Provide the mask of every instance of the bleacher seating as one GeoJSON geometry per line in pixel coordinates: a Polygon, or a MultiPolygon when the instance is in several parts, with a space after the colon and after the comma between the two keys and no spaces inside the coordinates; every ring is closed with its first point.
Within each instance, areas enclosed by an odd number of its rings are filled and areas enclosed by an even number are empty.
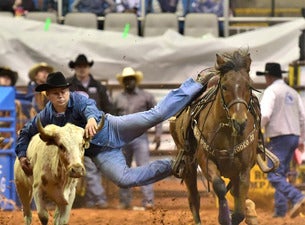
{"type": "Polygon", "coordinates": [[[25,16],[26,19],[28,19],[40,21],[44,22],[45,21],[49,18],[53,23],[58,23],[57,15],[55,13],[51,12],[28,12],[25,16]]]}
{"type": "Polygon", "coordinates": [[[136,35],[140,35],[139,34],[138,20],[136,14],[132,13],[109,13],[107,14],[106,14],[104,22],[104,30],[107,31],[115,31],[123,33],[126,26],[129,25],[128,29],[128,33],[136,35]]]}
{"type": "Polygon", "coordinates": [[[190,13],[185,16],[184,29],[184,35],[187,36],[197,37],[201,37],[206,34],[211,34],[215,37],[219,37],[219,32],[218,19],[216,15],[215,14],[205,13],[190,13]]]}
{"type": "Polygon", "coordinates": [[[13,17],[14,17],[14,14],[12,12],[8,11],[0,11],[0,16],[13,17]]]}
{"type": "Polygon", "coordinates": [[[150,13],[145,16],[143,27],[142,26],[143,32],[143,36],[146,37],[157,36],[162,35],[169,29],[171,29],[178,32],[178,18],[176,14],[172,13],[150,13]]]}
{"type": "Polygon", "coordinates": [[[70,12],[72,13],[67,13],[64,20],[64,25],[67,25],[72,26],[85,28],[98,29],[98,19],[96,15],[97,14],[92,13],[76,12],[70,12]]]}

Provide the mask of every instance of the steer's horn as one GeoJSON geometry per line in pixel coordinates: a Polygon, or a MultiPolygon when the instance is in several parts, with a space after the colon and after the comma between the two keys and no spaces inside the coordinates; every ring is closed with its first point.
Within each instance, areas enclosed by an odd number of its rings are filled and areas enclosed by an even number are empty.
{"type": "MultiPolygon", "coordinates": [[[[105,114],[103,114],[97,128],[97,131],[95,132],[98,132],[103,128],[105,119],[105,114]]],[[[84,143],[84,148],[87,149],[89,148],[90,144],[91,137],[87,138],[84,134],[85,145],[84,143]]]]}
{"type": "Polygon", "coordinates": [[[279,166],[280,163],[278,157],[275,155],[270,151],[266,148],[265,149],[265,154],[267,158],[271,160],[272,164],[272,167],[270,167],[268,166],[266,161],[263,159],[261,154],[257,154],[257,161],[258,165],[263,172],[266,173],[272,172],[276,170],[279,166]]]}
{"type": "Polygon", "coordinates": [[[47,133],[43,127],[42,123],[41,122],[40,117],[37,118],[36,126],[37,124],[37,128],[40,134],[40,138],[48,144],[53,144],[54,140],[54,136],[50,134],[47,133]]]}

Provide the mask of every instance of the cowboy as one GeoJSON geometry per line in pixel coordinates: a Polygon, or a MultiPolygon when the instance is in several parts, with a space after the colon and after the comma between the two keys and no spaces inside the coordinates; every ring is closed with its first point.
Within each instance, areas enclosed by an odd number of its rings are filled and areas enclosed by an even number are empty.
{"type": "Polygon", "coordinates": [[[110,100],[107,92],[107,88],[103,85],[99,81],[95,79],[91,73],[91,68],[95,62],[92,60],[88,61],[87,57],[83,54],[79,54],[74,61],[71,60],[68,64],[70,68],[74,70],[75,74],[71,77],[67,78],[67,81],[71,84],[70,89],[72,91],[79,91],[87,93],[89,97],[95,100],[98,108],[103,111],[107,113],[113,113],[113,106],[110,100]]]}
{"type": "Polygon", "coordinates": [[[44,62],[39,62],[41,63],[34,64],[30,69],[28,73],[28,74],[30,81],[27,88],[27,96],[31,98],[31,101],[34,107],[37,112],[41,111],[43,109],[47,102],[47,97],[46,99],[45,93],[35,93],[35,90],[36,86],[42,84],[46,82],[47,76],[48,74],[53,72],[54,68],[48,64],[44,62]]]}
{"type": "Polygon", "coordinates": [[[279,63],[269,62],[265,66],[265,71],[255,73],[259,76],[264,75],[266,81],[267,87],[264,92],[260,103],[261,107],[261,127],[265,129],[265,135],[270,141],[268,144],[269,149],[280,159],[280,165],[276,171],[268,173],[267,178],[275,189],[274,200],[274,205],[275,209],[273,217],[285,217],[288,210],[288,200],[292,203],[293,207],[290,212],[290,217],[293,218],[297,216],[301,212],[305,213],[305,195],[291,184],[287,181],[286,174],[289,170],[291,160],[297,147],[302,151],[304,151],[305,130],[305,112],[301,97],[298,92],[289,86],[284,82],[282,74],[287,72],[282,70],[279,63]]]}
{"type": "Polygon", "coordinates": [[[180,111],[191,102],[193,98],[201,92],[204,85],[191,78],[187,79],[180,87],[171,91],[153,108],[147,111],[130,114],[122,116],[114,116],[110,114],[106,114],[102,111],[98,110],[93,100],[77,92],[69,92],[70,85],[61,72],[49,73],[46,83],[37,86],[35,90],[39,92],[45,91],[49,101],[43,110],[23,127],[18,138],[15,151],[17,156],[23,170],[28,176],[32,176],[31,158],[27,158],[27,148],[32,137],[38,133],[36,122],[39,116],[43,126],[51,123],[56,125],[63,126],[69,122],[85,129],[85,136],[92,137],[89,148],[85,152],[86,155],[91,157],[101,172],[107,177],[120,187],[126,188],[151,184],[172,175],[171,159],[162,159],[153,161],[146,165],[139,167],[128,168],[121,148],[128,143],[145,132],[150,128],[171,117],[180,111]],[[104,124],[101,130],[97,132],[97,126],[104,117],[104,124]]]}
{"type": "MultiPolygon", "coordinates": [[[[139,85],[143,78],[143,72],[135,70],[131,67],[127,67],[123,69],[122,73],[116,75],[117,80],[124,89],[122,92],[117,95],[114,101],[114,105],[117,111],[117,115],[125,115],[139,112],[148,110],[156,105],[156,101],[152,94],[139,88],[139,85]]],[[[123,151],[128,165],[130,168],[134,157],[137,166],[140,166],[148,164],[150,160],[149,157],[150,155],[148,133],[146,132],[140,136],[129,143],[123,147],[123,151]]],[[[154,205],[154,196],[153,185],[149,184],[141,187],[142,192],[143,196],[142,205],[145,209],[152,209],[154,205]]],[[[131,207],[131,201],[132,195],[130,189],[121,188],[119,194],[120,192],[120,203],[119,208],[127,209],[131,207]]],[[[159,147],[161,142],[162,127],[161,123],[155,126],[155,137],[153,141],[156,143],[156,151],[159,147]]]]}

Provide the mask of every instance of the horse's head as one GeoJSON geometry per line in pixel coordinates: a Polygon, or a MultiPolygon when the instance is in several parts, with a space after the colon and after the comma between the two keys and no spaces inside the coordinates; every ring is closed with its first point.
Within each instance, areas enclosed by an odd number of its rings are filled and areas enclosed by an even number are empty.
{"type": "Polygon", "coordinates": [[[249,109],[249,105],[251,98],[251,80],[249,74],[251,62],[250,54],[246,51],[235,51],[230,54],[226,53],[222,55],[217,55],[217,61],[216,68],[219,72],[220,77],[219,86],[222,104],[225,111],[233,129],[233,135],[241,135],[246,127],[248,118],[247,117],[249,109]]]}

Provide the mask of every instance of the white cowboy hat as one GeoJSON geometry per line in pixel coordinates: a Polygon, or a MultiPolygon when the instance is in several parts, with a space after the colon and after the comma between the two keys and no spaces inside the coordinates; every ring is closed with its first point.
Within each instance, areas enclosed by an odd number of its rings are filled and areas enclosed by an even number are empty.
{"type": "Polygon", "coordinates": [[[36,64],[30,69],[28,74],[30,79],[33,81],[34,81],[36,75],[39,70],[44,69],[49,73],[52,73],[54,70],[54,68],[46,63],[45,62],[41,62],[36,64]]]}
{"type": "Polygon", "coordinates": [[[142,81],[143,77],[143,73],[140,71],[135,71],[133,68],[129,67],[125,67],[122,72],[121,74],[117,74],[116,77],[118,81],[122,86],[123,82],[123,79],[126,77],[135,77],[136,81],[137,85],[138,84],[142,81]]]}

